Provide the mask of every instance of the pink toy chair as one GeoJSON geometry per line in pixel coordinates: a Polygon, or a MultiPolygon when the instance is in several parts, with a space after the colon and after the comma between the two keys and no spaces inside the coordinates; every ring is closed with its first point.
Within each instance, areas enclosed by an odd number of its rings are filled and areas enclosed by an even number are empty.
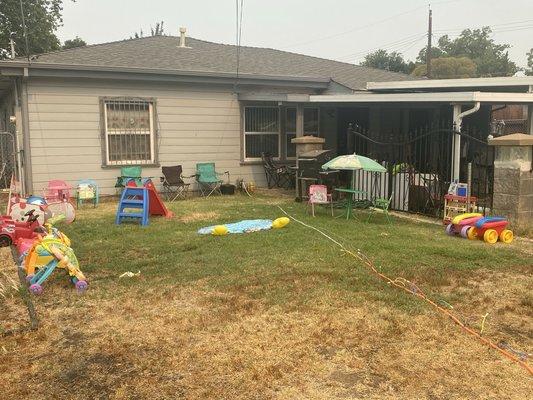
{"type": "Polygon", "coordinates": [[[333,203],[331,194],[327,194],[327,186],[323,185],[310,185],[309,190],[309,198],[306,210],[311,205],[312,214],[314,218],[315,214],[315,207],[314,209],[315,204],[329,204],[331,209],[332,216],[334,216],[333,209],[333,203]]]}
{"type": "Polygon", "coordinates": [[[45,190],[45,194],[44,196],[46,200],[57,201],[68,201],[70,198],[70,187],[65,181],[61,180],[51,180],[48,182],[48,186],[45,190]]]}

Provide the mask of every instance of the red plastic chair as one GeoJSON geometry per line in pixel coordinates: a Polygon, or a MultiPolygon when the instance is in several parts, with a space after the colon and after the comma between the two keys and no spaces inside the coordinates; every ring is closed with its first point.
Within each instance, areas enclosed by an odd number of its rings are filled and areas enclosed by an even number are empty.
{"type": "Polygon", "coordinates": [[[49,180],[47,188],[44,196],[47,201],[68,201],[70,198],[70,192],[71,188],[65,181],[61,180],[49,180]]]}
{"type": "Polygon", "coordinates": [[[332,195],[327,193],[327,186],[323,185],[309,185],[309,199],[307,205],[307,210],[310,204],[312,212],[313,218],[315,215],[315,207],[314,209],[315,204],[329,204],[331,209],[332,216],[334,216],[333,210],[333,206],[332,195]]]}

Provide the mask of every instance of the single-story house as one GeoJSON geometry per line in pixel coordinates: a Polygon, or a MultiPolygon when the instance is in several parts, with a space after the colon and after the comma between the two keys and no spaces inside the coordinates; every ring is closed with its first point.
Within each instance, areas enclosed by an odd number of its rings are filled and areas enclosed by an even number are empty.
{"type": "MultiPolygon", "coordinates": [[[[269,152],[282,162],[295,159],[294,137],[306,135],[322,136],[326,147],[342,153],[352,149],[347,146],[347,128],[355,124],[378,138],[402,137],[414,129],[440,119],[459,122],[465,109],[473,114],[463,118],[479,124],[482,136],[488,133],[491,113],[495,105],[520,104],[533,104],[533,77],[450,80],[446,81],[418,79],[406,75],[272,49],[227,45],[190,38],[190,37],[157,36],[93,45],[0,62],[0,131],[16,130],[16,153],[22,165],[22,176],[26,193],[37,192],[51,179],[62,179],[73,185],[80,179],[92,178],[97,181],[103,194],[115,194],[114,185],[121,166],[142,164],[145,176],[159,177],[161,165],[183,164],[185,174],[193,174],[197,162],[215,162],[218,170],[229,171],[232,179],[241,178],[261,185],[266,182],[260,160],[261,151],[269,152]]],[[[450,150],[457,178],[463,161],[460,142],[456,140],[450,150]]],[[[533,113],[529,105],[529,120],[533,113]]]]}

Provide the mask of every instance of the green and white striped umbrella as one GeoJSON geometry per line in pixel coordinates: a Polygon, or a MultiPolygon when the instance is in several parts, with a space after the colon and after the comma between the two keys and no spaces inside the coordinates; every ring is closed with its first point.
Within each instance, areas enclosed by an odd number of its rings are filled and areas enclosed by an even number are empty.
{"type": "Polygon", "coordinates": [[[355,154],[348,155],[342,155],[335,158],[322,165],[322,169],[327,170],[327,169],[342,170],[362,170],[372,172],[386,172],[387,170],[381,165],[375,161],[369,158],[355,154]]]}

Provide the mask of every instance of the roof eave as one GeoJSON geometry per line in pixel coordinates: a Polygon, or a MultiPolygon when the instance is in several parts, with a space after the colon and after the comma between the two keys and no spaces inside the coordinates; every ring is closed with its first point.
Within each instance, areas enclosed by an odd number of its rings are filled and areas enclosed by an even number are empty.
{"type": "Polygon", "coordinates": [[[243,73],[223,72],[193,71],[123,67],[113,67],[93,65],[76,65],[41,63],[33,63],[13,61],[0,62],[0,75],[11,76],[22,76],[26,68],[28,77],[51,77],[86,78],[162,81],[201,83],[235,84],[238,79],[238,85],[276,85],[296,87],[303,87],[317,89],[323,89],[328,88],[331,78],[296,76],[259,75],[243,73]]]}

